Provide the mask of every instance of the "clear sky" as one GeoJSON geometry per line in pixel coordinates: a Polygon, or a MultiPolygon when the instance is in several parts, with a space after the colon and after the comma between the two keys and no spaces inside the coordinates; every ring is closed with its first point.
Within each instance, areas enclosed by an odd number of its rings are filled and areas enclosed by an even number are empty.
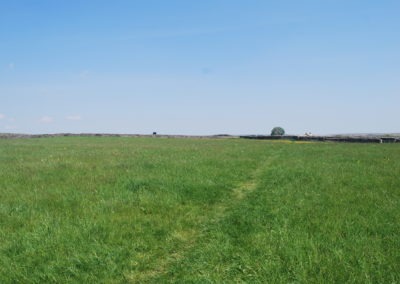
{"type": "Polygon", "coordinates": [[[157,0],[2,0],[0,4],[0,132],[33,133],[84,132],[133,133],[197,134],[267,134],[275,126],[282,126],[287,133],[298,134],[310,131],[316,134],[384,132],[400,132],[400,0],[281,0],[277,1],[235,0],[157,0]]]}

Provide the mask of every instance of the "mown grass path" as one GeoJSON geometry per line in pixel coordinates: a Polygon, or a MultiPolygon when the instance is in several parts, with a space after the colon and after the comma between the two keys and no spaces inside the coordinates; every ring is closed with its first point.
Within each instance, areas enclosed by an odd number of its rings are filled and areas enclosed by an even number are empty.
{"type": "Polygon", "coordinates": [[[253,169],[249,176],[249,179],[241,182],[232,189],[222,202],[215,204],[210,210],[209,218],[199,227],[203,229],[191,232],[189,239],[186,239],[179,252],[172,255],[165,259],[160,259],[158,264],[155,270],[147,271],[140,275],[140,278],[134,280],[140,282],[146,280],[146,281],[157,282],[163,279],[169,279],[168,273],[171,271],[172,267],[176,266],[186,258],[188,253],[197,245],[200,244],[206,240],[210,240],[210,234],[214,232],[209,229],[214,227],[222,221],[226,216],[228,210],[237,207],[244,198],[253,191],[255,190],[262,174],[279,156],[279,151],[260,159],[255,169],[253,169]]]}
{"type": "Polygon", "coordinates": [[[55,282],[88,283],[146,283],[183,282],[194,283],[245,282],[256,283],[275,282],[318,283],[324,282],[399,283],[400,259],[400,178],[400,150],[398,145],[379,145],[269,142],[265,141],[127,138],[63,137],[59,138],[20,140],[0,140],[0,283],[20,282],[31,283],[55,282]]]}

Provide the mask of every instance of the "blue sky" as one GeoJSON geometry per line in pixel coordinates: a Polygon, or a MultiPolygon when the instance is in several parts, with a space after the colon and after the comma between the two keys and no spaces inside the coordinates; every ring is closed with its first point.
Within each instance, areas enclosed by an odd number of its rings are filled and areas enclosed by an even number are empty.
{"type": "Polygon", "coordinates": [[[0,132],[35,133],[82,132],[135,133],[198,134],[215,134],[219,133],[244,134],[269,133],[274,126],[282,126],[287,133],[298,134],[310,131],[317,134],[383,132],[400,132],[399,116],[400,94],[400,1],[350,0],[303,0],[261,1],[209,0],[195,1],[115,0],[111,1],[69,0],[0,0],[0,132]]]}

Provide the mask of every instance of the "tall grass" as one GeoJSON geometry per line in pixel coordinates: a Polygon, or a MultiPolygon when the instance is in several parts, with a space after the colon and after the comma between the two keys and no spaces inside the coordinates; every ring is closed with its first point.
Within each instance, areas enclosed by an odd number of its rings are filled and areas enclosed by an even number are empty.
{"type": "Polygon", "coordinates": [[[58,139],[0,140],[0,282],[118,282],[304,282],[331,282],[394,283],[400,281],[400,178],[400,149],[398,145],[325,144],[321,143],[300,144],[232,139],[220,140],[130,138],[63,137],[58,139]]]}

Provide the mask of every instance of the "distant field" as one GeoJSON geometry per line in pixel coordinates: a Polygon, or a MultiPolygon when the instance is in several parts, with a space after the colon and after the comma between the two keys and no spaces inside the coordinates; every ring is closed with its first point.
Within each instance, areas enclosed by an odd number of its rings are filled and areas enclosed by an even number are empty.
{"type": "Polygon", "coordinates": [[[324,283],[328,282],[400,283],[400,144],[353,144],[276,142],[233,139],[220,140],[101,137],[59,137],[55,138],[0,140],[0,283],[20,282],[24,283],[65,282],[91,283],[108,282],[151,282],[155,283],[174,282],[324,283]]]}

